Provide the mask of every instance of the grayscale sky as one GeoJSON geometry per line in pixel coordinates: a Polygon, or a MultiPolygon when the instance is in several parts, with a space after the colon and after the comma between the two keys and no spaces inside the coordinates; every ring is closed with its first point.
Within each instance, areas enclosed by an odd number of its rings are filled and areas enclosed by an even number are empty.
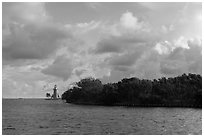
{"type": "Polygon", "coordinates": [[[202,47],[201,43],[202,37],[202,3],[67,3],[4,3],[2,5],[2,65],[3,97],[45,97],[45,93],[50,91],[54,84],[58,85],[59,92],[61,93],[71,86],[68,85],[80,79],[91,76],[100,79],[103,83],[112,82],[116,82],[126,77],[136,77],[140,78],[151,79],[163,77],[172,77],[186,73],[192,73],[201,74],[202,70],[202,47]]]}

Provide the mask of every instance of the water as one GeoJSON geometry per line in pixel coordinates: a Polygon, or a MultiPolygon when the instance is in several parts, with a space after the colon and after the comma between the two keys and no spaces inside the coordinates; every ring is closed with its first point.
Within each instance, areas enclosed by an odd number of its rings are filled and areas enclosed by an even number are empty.
{"type": "Polygon", "coordinates": [[[3,99],[2,116],[2,133],[5,134],[27,134],[25,135],[34,134],[36,135],[43,134],[91,134],[95,135],[112,134],[118,135],[119,134],[147,134],[145,135],[154,134],[202,134],[202,109],[180,108],[139,108],[119,107],[91,106],[81,105],[67,104],[60,100],[56,100],[30,99],[3,99]]]}

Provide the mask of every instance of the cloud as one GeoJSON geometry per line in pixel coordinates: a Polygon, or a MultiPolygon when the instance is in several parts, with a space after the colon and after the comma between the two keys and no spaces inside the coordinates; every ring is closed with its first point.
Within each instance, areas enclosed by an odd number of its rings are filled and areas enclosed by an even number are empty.
{"type": "Polygon", "coordinates": [[[141,46],[139,51],[139,47],[137,47],[135,49],[127,50],[128,52],[125,54],[117,55],[113,55],[107,58],[106,61],[110,69],[110,71],[109,75],[104,75],[101,80],[105,83],[110,82],[110,80],[114,81],[118,81],[123,78],[126,77],[134,77],[152,79],[159,78],[163,76],[167,77],[171,77],[183,74],[184,73],[191,73],[202,74],[202,64],[201,43],[200,41],[195,39],[190,39],[192,40],[187,40],[188,46],[190,48],[185,48],[181,46],[179,47],[173,43],[171,43],[167,41],[162,41],[157,43],[155,46],[149,47],[141,46]],[[155,49],[158,45],[158,43],[159,43],[161,47],[162,45],[164,49],[156,50],[155,49]]]}
{"type": "Polygon", "coordinates": [[[42,91],[42,86],[50,80],[52,78],[49,78],[45,75],[44,75],[39,71],[31,69],[29,66],[20,66],[18,67],[4,66],[2,80],[2,91],[3,97],[42,97],[46,94],[43,92],[42,91]]]}
{"type": "Polygon", "coordinates": [[[114,52],[118,53],[122,51],[122,47],[116,44],[114,40],[113,39],[109,39],[105,40],[106,39],[102,40],[97,44],[96,50],[95,48],[94,52],[97,53],[114,53],[114,52]]]}
{"type": "Polygon", "coordinates": [[[96,2],[89,2],[85,4],[88,5],[86,6],[93,8],[91,9],[96,9],[101,7],[102,3],[96,2]]]}
{"type": "Polygon", "coordinates": [[[166,41],[162,42],[160,42],[156,44],[154,49],[157,51],[158,51],[159,54],[166,54],[170,53],[173,48],[170,42],[166,41]]]}
{"type": "Polygon", "coordinates": [[[193,40],[188,40],[188,42],[187,43],[189,48],[178,47],[173,50],[167,57],[165,57],[161,63],[161,73],[167,75],[174,75],[172,76],[178,75],[182,73],[187,73],[191,72],[192,73],[196,73],[201,74],[202,72],[202,61],[201,46],[201,42],[199,42],[195,39],[193,40]]]}
{"type": "Polygon", "coordinates": [[[11,3],[3,2],[2,9],[4,22],[3,23],[4,25],[5,21],[7,22],[11,21],[12,23],[13,21],[21,23],[39,23],[46,22],[46,21],[51,18],[48,16],[44,7],[44,3],[33,2],[25,3],[21,2],[17,3],[11,3]]]}
{"type": "MultiPolygon", "coordinates": [[[[110,82],[110,80],[117,82],[123,78],[133,77],[137,77],[143,79],[152,79],[161,77],[162,75],[160,72],[160,63],[164,55],[160,55],[153,47],[145,49],[142,51],[138,51],[139,55],[136,54],[134,55],[138,57],[133,57],[134,54],[132,54],[132,58],[129,58],[131,59],[126,61],[130,62],[133,61],[132,63],[120,65],[114,65],[112,66],[110,71],[110,75],[104,76],[102,79],[104,83],[110,82]]],[[[126,55],[127,56],[130,54],[126,55]]]]}
{"type": "Polygon", "coordinates": [[[2,56],[4,61],[12,60],[27,59],[42,59],[46,58],[55,52],[60,45],[62,40],[71,38],[72,37],[70,33],[66,31],[63,27],[51,21],[47,16],[42,3],[19,3],[15,4],[13,3],[9,4],[4,2],[3,7],[3,31],[2,52],[2,56]]]}
{"type": "Polygon", "coordinates": [[[118,53],[123,52],[128,49],[135,47],[136,47],[145,43],[147,41],[142,38],[138,38],[133,36],[117,36],[119,37],[113,36],[107,39],[103,39],[97,43],[97,45],[94,51],[96,54],[109,53],[118,53]]]}
{"type": "MultiPolygon", "coordinates": [[[[119,78],[129,77],[137,73],[137,77],[140,73],[144,74],[141,70],[147,69],[141,67],[142,65],[138,65],[138,61],[141,64],[145,63],[141,61],[141,60],[148,50],[152,50],[154,46],[153,42],[154,43],[158,40],[159,40],[158,34],[155,33],[149,25],[148,27],[148,22],[140,21],[130,12],[127,12],[123,14],[122,13],[119,23],[116,23],[105,28],[109,28],[109,33],[106,38],[100,40],[93,51],[94,54],[100,55],[105,57],[104,53],[108,53],[109,56],[104,60],[107,64],[102,67],[106,67],[110,69],[110,75],[106,75],[102,77],[103,81],[110,80],[110,79],[115,81],[120,80],[119,78]],[[117,78],[116,75],[120,75],[117,78]]],[[[153,63],[151,62],[151,65],[155,64],[153,63]]],[[[143,64],[143,67],[147,67],[145,66],[143,64]]],[[[149,66],[147,65],[149,69],[150,65],[149,66]]]]}
{"type": "Polygon", "coordinates": [[[86,70],[83,69],[81,70],[76,69],[75,72],[75,73],[77,76],[81,76],[86,70]]]}
{"type": "Polygon", "coordinates": [[[14,24],[15,29],[11,31],[13,33],[3,40],[3,45],[2,49],[3,53],[2,52],[3,59],[9,60],[26,59],[41,59],[46,58],[51,54],[58,48],[58,44],[60,45],[59,41],[66,38],[66,33],[54,26],[37,26],[39,27],[33,26],[28,26],[28,28],[17,28],[14,24]]]}
{"type": "Polygon", "coordinates": [[[125,78],[131,77],[129,76],[131,75],[127,72],[123,72],[116,70],[111,70],[110,75],[108,76],[104,75],[106,76],[104,76],[100,79],[102,82],[103,83],[108,83],[117,82],[122,79],[125,78]]]}
{"type": "Polygon", "coordinates": [[[96,54],[113,53],[120,53],[129,50],[131,51],[131,49],[145,45],[146,46],[152,46],[151,43],[156,40],[157,40],[157,36],[152,36],[151,34],[144,32],[138,33],[140,32],[136,32],[132,34],[124,34],[120,36],[111,36],[108,38],[101,39],[97,44],[95,48],[92,52],[96,54]]]}
{"type": "Polygon", "coordinates": [[[118,27],[119,31],[120,31],[124,33],[134,33],[135,31],[144,32],[150,32],[151,30],[150,25],[149,27],[149,23],[137,18],[138,17],[134,16],[132,12],[126,11],[128,12],[123,13],[120,18],[119,24],[115,24],[117,30],[118,27]]]}
{"type": "MultiPolygon", "coordinates": [[[[120,20],[119,25],[117,23],[113,25],[108,26],[109,30],[115,30],[109,33],[106,38],[101,39],[97,44],[93,52],[94,53],[103,57],[107,57],[104,61],[107,63],[103,67],[109,68],[108,75],[104,75],[101,79],[105,82],[111,80],[116,81],[121,80],[118,78],[126,77],[135,76],[141,78],[146,78],[151,79],[158,78],[164,76],[175,76],[183,73],[188,72],[200,73],[201,66],[198,65],[201,60],[201,56],[196,56],[196,54],[201,55],[197,52],[200,50],[192,50],[192,46],[189,50],[189,38],[184,36],[176,37],[172,37],[169,41],[164,37],[160,36],[165,34],[162,31],[162,25],[160,31],[156,32],[158,30],[153,28],[143,29],[148,26],[143,25],[145,24],[149,24],[141,20],[139,24],[138,21],[131,13],[127,12],[121,16],[122,20],[120,20]],[[193,64],[199,67],[193,67],[192,63],[193,64]],[[191,58],[191,61],[190,61],[186,58],[191,58]],[[107,56],[103,55],[108,52],[107,56]],[[125,20],[129,21],[131,22],[125,22],[125,20]],[[135,27],[139,25],[141,27],[135,27]],[[144,31],[148,29],[150,31],[144,31]],[[120,76],[116,77],[116,74],[120,76]],[[199,68],[197,70],[194,68],[199,68]]],[[[169,25],[165,33],[175,30],[173,25],[169,25]]],[[[197,41],[197,45],[201,44],[201,42],[197,41]]],[[[192,41],[195,43],[194,37],[192,41]]],[[[201,47],[200,45],[195,47],[201,47]]]]}
{"type": "Polygon", "coordinates": [[[189,48],[188,45],[188,41],[184,36],[180,36],[177,40],[174,40],[174,43],[175,47],[189,48]]]}
{"type": "Polygon", "coordinates": [[[78,23],[75,27],[75,29],[79,29],[80,33],[85,33],[98,28],[101,23],[102,22],[97,22],[93,20],[92,21],[87,23],[88,22],[82,23],[78,23]]]}
{"type": "Polygon", "coordinates": [[[130,29],[137,30],[142,28],[142,22],[138,22],[138,20],[136,16],[135,18],[131,12],[127,12],[123,14],[122,15],[120,19],[120,22],[122,26],[128,29],[130,29]]]}
{"type": "Polygon", "coordinates": [[[117,66],[130,66],[134,64],[136,60],[140,58],[140,57],[143,53],[145,51],[145,47],[141,47],[143,46],[136,48],[133,52],[129,51],[126,53],[122,55],[117,55],[110,57],[109,62],[110,65],[117,66]]]}
{"type": "Polygon", "coordinates": [[[160,34],[156,31],[154,31],[147,21],[139,21],[137,17],[133,16],[133,12],[126,12],[122,14],[118,23],[115,23],[111,25],[109,24],[105,24],[102,31],[106,37],[102,37],[97,43],[95,49],[91,51],[96,54],[113,53],[120,53],[125,51],[130,50],[134,47],[136,47],[139,45],[151,45],[156,41],[160,40],[160,34]]]}
{"type": "Polygon", "coordinates": [[[181,60],[166,60],[162,62],[161,63],[161,67],[160,65],[161,69],[161,73],[166,75],[169,76],[173,75],[173,76],[181,74],[187,72],[186,64],[187,63],[181,60]]]}
{"type": "Polygon", "coordinates": [[[175,29],[173,24],[172,24],[168,26],[164,25],[161,26],[161,31],[164,33],[169,33],[170,31],[174,31],[175,29]]]}
{"type": "Polygon", "coordinates": [[[46,68],[41,71],[43,73],[47,75],[50,75],[56,77],[61,78],[65,81],[66,80],[72,75],[73,67],[72,60],[69,58],[68,58],[64,55],[60,56],[58,56],[51,65],[47,66],[46,68]]]}

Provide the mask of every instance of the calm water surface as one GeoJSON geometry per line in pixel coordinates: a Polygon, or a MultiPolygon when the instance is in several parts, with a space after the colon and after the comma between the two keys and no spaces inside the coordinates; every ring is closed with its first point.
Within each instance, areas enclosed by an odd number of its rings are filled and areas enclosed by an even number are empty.
{"type": "Polygon", "coordinates": [[[145,135],[152,134],[202,134],[202,109],[180,108],[140,108],[118,107],[93,106],[79,105],[67,104],[60,100],[52,101],[54,100],[32,99],[3,99],[2,104],[2,134],[27,134],[25,135],[33,134],[91,134],[95,135],[104,134],[147,134],[145,135]]]}

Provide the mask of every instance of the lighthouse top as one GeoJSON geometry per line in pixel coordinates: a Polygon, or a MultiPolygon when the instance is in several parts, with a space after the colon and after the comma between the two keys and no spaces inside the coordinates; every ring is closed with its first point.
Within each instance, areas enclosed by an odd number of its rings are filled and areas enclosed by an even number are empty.
{"type": "Polygon", "coordinates": [[[54,90],[57,90],[57,85],[55,85],[54,88],[54,90]]]}

